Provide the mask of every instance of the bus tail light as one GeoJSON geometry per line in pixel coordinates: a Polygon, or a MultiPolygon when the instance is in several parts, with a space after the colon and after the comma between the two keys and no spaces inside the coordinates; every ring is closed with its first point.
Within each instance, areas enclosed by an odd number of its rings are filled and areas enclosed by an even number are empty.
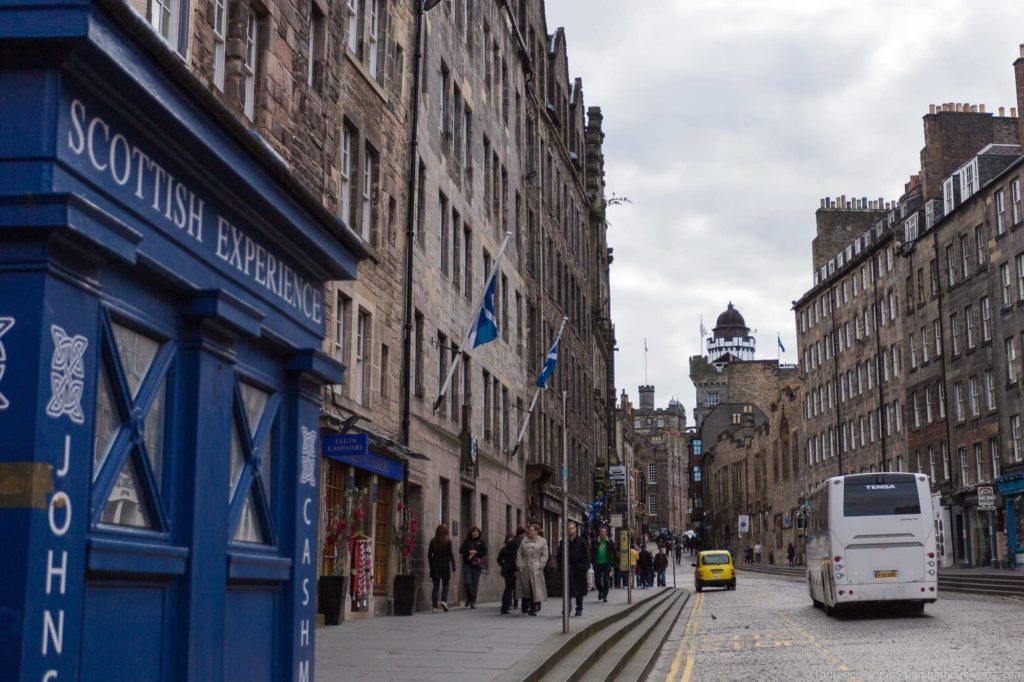
{"type": "Polygon", "coordinates": [[[922,587],[920,588],[921,592],[925,592],[926,590],[926,588],[922,587]]]}
{"type": "Polygon", "coordinates": [[[933,552],[929,552],[927,555],[929,559],[934,559],[935,557],[935,553],[933,552]]]}
{"type": "Polygon", "coordinates": [[[934,592],[935,591],[935,587],[930,587],[929,590],[930,591],[934,592]]]}
{"type": "Polygon", "coordinates": [[[846,593],[842,590],[839,590],[838,593],[839,595],[843,595],[846,593]]]}
{"type": "Polygon", "coordinates": [[[834,559],[834,561],[838,563],[839,562],[843,559],[842,558],[841,556],[835,556],[834,559]]]}

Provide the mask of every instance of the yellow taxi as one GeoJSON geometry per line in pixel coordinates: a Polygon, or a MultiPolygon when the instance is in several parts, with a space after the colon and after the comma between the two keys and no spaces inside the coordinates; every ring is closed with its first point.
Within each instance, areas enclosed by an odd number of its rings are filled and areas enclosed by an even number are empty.
{"type": "Polygon", "coordinates": [[[723,587],[733,591],[736,586],[736,575],[731,553],[725,550],[708,550],[699,552],[697,556],[697,562],[691,565],[695,567],[694,580],[696,592],[701,592],[706,587],[712,586],[723,587]]]}

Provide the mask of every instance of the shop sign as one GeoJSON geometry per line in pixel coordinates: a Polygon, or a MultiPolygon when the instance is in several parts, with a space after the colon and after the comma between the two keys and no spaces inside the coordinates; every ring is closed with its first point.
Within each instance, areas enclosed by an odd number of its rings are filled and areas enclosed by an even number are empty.
{"type": "Polygon", "coordinates": [[[609,480],[616,483],[624,483],[626,479],[626,466],[622,465],[614,465],[609,467],[608,471],[609,475],[609,480]]]}
{"type": "Polygon", "coordinates": [[[562,505],[561,501],[544,494],[542,505],[545,511],[560,515],[562,511],[562,505]]]}
{"type": "Polygon", "coordinates": [[[623,514],[610,514],[610,525],[617,528],[623,526],[623,514]]]}
{"type": "Polygon", "coordinates": [[[738,515],[738,534],[746,534],[749,530],[749,515],[738,515]]]}
{"type": "Polygon", "coordinates": [[[991,511],[995,510],[995,497],[994,488],[991,486],[979,486],[977,489],[977,493],[978,511],[991,511]]]}
{"type": "Polygon", "coordinates": [[[67,129],[62,133],[61,158],[98,183],[124,204],[146,217],[183,246],[250,287],[254,284],[291,313],[318,326],[323,323],[323,290],[318,284],[307,280],[283,258],[245,228],[235,224],[230,216],[194,188],[185,174],[143,144],[145,138],[135,134],[113,114],[75,98],[69,102],[62,120],[67,129]]]}
{"type": "Polygon", "coordinates": [[[325,456],[347,465],[351,466],[395,480],[403,480],[403,463],[369,450],[369,440],[367,434],[329,434],[322,437],[322,451],[325,456]]]}

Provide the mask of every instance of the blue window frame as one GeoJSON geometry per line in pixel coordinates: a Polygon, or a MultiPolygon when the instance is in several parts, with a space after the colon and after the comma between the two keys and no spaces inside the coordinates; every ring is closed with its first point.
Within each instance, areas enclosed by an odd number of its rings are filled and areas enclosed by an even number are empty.
{"type": "Polygon", "coordinates": [[[176,352],[176,344],[133,323],[113,318],[105,308],[101,314],[101,338],[96,403],[97,414],[92,463],[93,491],[90,510],[91,527],[98,528],[143,531],[165,534],[169,531],[169,511],[161,499],[170,374],[176,352]]]}

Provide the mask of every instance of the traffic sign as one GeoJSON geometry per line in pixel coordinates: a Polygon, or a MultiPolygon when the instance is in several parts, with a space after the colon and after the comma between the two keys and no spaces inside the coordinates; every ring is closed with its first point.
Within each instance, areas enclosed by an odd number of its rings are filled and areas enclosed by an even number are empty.
{"type": "Polygon", "coordinates": [[[747,533],[749,530],[749,515],[738,515],[738,533],[743,534],[747,533]]]}
{"type": "Polygon", "coordinates": [[[609,473],[609,480],[618,483],[624,483],[626,479],[626,466],[622,465],[614,465],[609,467],[608,471],[609,473]]]}
{"type": "Polygon", "coordinates": [[[992,486],[978,486],[977,491],[978,511],[991,511],[995,510],[995,494],[992,486]]]}
{"type": "Polygon", "coordinates": [[[623,526],[623,514],[610,514],[610,525],[613,527],[618,528],[623,526]]]}

